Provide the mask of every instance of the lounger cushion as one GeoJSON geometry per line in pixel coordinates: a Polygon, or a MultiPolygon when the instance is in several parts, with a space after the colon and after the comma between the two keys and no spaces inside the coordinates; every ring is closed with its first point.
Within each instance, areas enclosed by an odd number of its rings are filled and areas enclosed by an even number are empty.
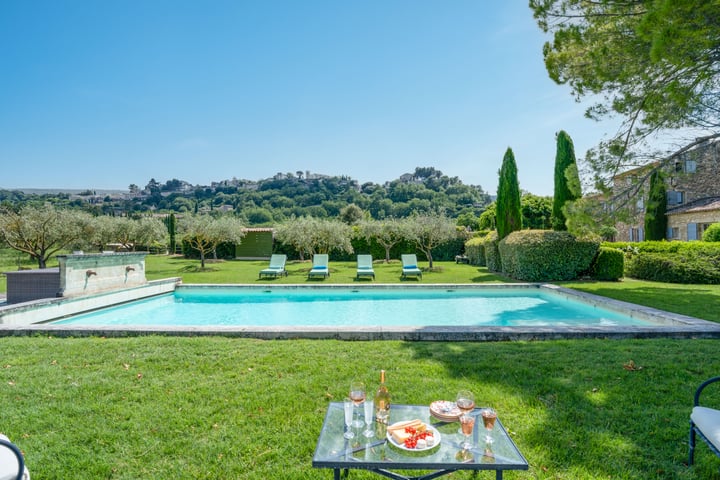
{"type": "Polygon", "coordinates": [[[402,268],[408,270],[417,269],[417,266],[415,265],[407,265],[409,266],[405,266],[402,268]]]}
{"type": "Polygon", "coordinates": [[[707,439],[718,449],[720,449],[720,410],[699,406],[693,408],[691,415],[691,419],[707,439]]]}

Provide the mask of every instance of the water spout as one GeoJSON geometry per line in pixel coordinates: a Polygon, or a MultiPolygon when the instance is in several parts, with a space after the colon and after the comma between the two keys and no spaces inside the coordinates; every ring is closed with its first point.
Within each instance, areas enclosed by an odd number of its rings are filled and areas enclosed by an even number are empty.
{"type": "Polygon", "coordinates": [[[95,271],[91,270],[87,270],[86,273],[86,277],[89,277],[93,275],[97,275],[97,273],[95,271]]]}
{"type": "Polygon", "coordinates": [[[135,271],[135,268],[131,266],[126,266],[125,270],[127,271],[125,272],[135,271]]]}

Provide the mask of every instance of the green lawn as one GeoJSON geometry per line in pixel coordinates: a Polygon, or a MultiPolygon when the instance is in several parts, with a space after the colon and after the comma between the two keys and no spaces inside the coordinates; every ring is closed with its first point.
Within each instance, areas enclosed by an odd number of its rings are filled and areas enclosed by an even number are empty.
{"type": "MultiPolygon", "coordinates": [[[[532,467],[528,472],[506,472],[507,479],[720,479],[720,461],[702,444],[698,445],[695,467],[686,467],[688,419],[695,387],[703,380],[720,372],[717,340],[592,340],[496,343],[432,342],[352,342],[300,340],[278,341],[214,337],[149,337],[123,338],[0,337],[0,431],[12,437],[25,453],[33,478],[182,479],[327,479],[331,472],[312,469],[311,458],[328,401],[344,398],[350,379],[358,377],[375,389],[380,368],[388,369],[388,383],[395,402],[427,404],[436,399],[450,399],[464,386],[474,390],[478,404],[493,405],[532,467]]],[[[565,286],[719,322],[720,286],[672,285],[626,280],[619,282],[566,282],[565,286]]],[[[181,276],[186,283],[257,283],[257,273],[267,261],[233,261],[210,264],[208,271],[197,271],[198,261],[151,255],[146,263],[148,279],[181,276]]],[[[471,283],[507,281],[483,268],[440,261],[437,271],[425,273],[422,283],[471,283]]],[[[289,262],[289,277],[263,283],[355,283],[353,262],[331,262],[331,278],[310,282],[305,278],[310,263],[289,262]]],[[[400,264],[376,264],[377,283],[399,282],[400,264]]],[[[350,478],[380,478],[356,470],[350,478]]],[[[720,388],[709,399],[720,407],[720,388]]],[[[447,478],[474,478],[466,471],[447,478]]],[[[488,472],[476,478],[494,478],[488,472]]]]}
{"type": "MultiPolygon", "coordinates": [[[[357,377],[376,389],[379,368],[388,369],[388,382],[394,402],[428,404],[435,399],[452,399],[459,388],[467,387],[474,391],[479,405],[493,405],[531,466],[529,471],[506,473],[507,479],[719,479],[720,460],[699,444],[696,467],[686,467],[688,420],[695,385],[720,371],[716,340],[598,340],[498,343],[282,341],[204,337],[79,338],[11,337],[1,338],[0,400],[3,412],[0,428],[20,445],[35,478],[190,479],[298,479],[331,478],[330,472],[311,469],[311,457],[328,401],[344,398],[351,379],[357,377]]],[[[360,471],[350,478],[377,478],[360,471]]],[[[467,472],[449,478],[472,478],[467,472]]],[[[487,472],[477,478],[492,478],[487,472]]]]}

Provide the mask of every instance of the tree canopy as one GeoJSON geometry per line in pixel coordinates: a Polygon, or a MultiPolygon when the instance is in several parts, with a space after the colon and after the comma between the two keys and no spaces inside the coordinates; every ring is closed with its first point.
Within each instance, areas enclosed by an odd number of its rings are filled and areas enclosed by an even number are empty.
{"type": "Polygon", "coordinates": [[[556,83],[569,85],[577,100],[588,97],[598,101],[587,109],[586,116],[596,119],[619,115],[623,123],[618,132],[588,153],[587,160],[593,172],[596,186],[604,190],[611,176],[629,167],[635,167],[667,155],[652,151],[652,139],[661,133],[686,128],[692,129],[692,138],[720,136],[720,3],[716,0],[530,0],[530,6],[540,27],[554,36],[545,45],[543,51],[547,72],[556,83]]]}

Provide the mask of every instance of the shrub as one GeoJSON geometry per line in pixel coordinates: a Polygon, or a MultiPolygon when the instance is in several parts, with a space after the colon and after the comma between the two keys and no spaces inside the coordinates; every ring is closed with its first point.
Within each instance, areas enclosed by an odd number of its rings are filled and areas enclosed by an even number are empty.
{"type": "Polygon", "coordinates": [[[656,252],[640,252],[627,258],[625,275],[632,278],[655,281],[673,283],[700,284],[720,284],[720,252],[710,256],[706,250],[688,248],[678,253],[656,252]]]}
{"type": "Polygon", "coordinates": [[[624,273],[624,252],[616,248],[600,247],[598,253],[591,266],[590,272],[592,277],[598,280],[616,281],[623,277],[624,273]]]}
{"type": "Polygon", "coordinates": [[[643,242],[603,242],[602,246],[620,249],[626,251],[635,251],[639,253],[673,253],[696,252],[696,253],[711,256],[720,256],[720,245],[712,242],[658,241],[645,241],[643,242]]]}
{"type": "Polygon", "coordinates": [[[485,252],[484,239],[480,237],[475,237],[465,242],[465,255],[467,256],[469,263],[473,265],[484,266],[486,265],[485,256],[485,252]]]}
{"type": "Polygon", "coordinates": [[[703,234],[702,239],[705,242],[720,242],[720,223],[713,223],[707,228],[703,234]]]}
{"type": "Polygon", "coordinates": [[[493,231],[486,236],[483,241],[485,256],[485,264],[490,271],[497,272],[502,271],[502,265],[499,247],[499,237],[497,231],[493,231]]]}
{"type": "Polygon", "coordinates": [[[599,242],[592,240],[581,240],[567,232],[544,230],[525,230],[512,233],[498,243],[504,273],[514,278],[525,281],[550,281],[575,279],[580,273],[588,270],[599,248],[599,242]]]}

